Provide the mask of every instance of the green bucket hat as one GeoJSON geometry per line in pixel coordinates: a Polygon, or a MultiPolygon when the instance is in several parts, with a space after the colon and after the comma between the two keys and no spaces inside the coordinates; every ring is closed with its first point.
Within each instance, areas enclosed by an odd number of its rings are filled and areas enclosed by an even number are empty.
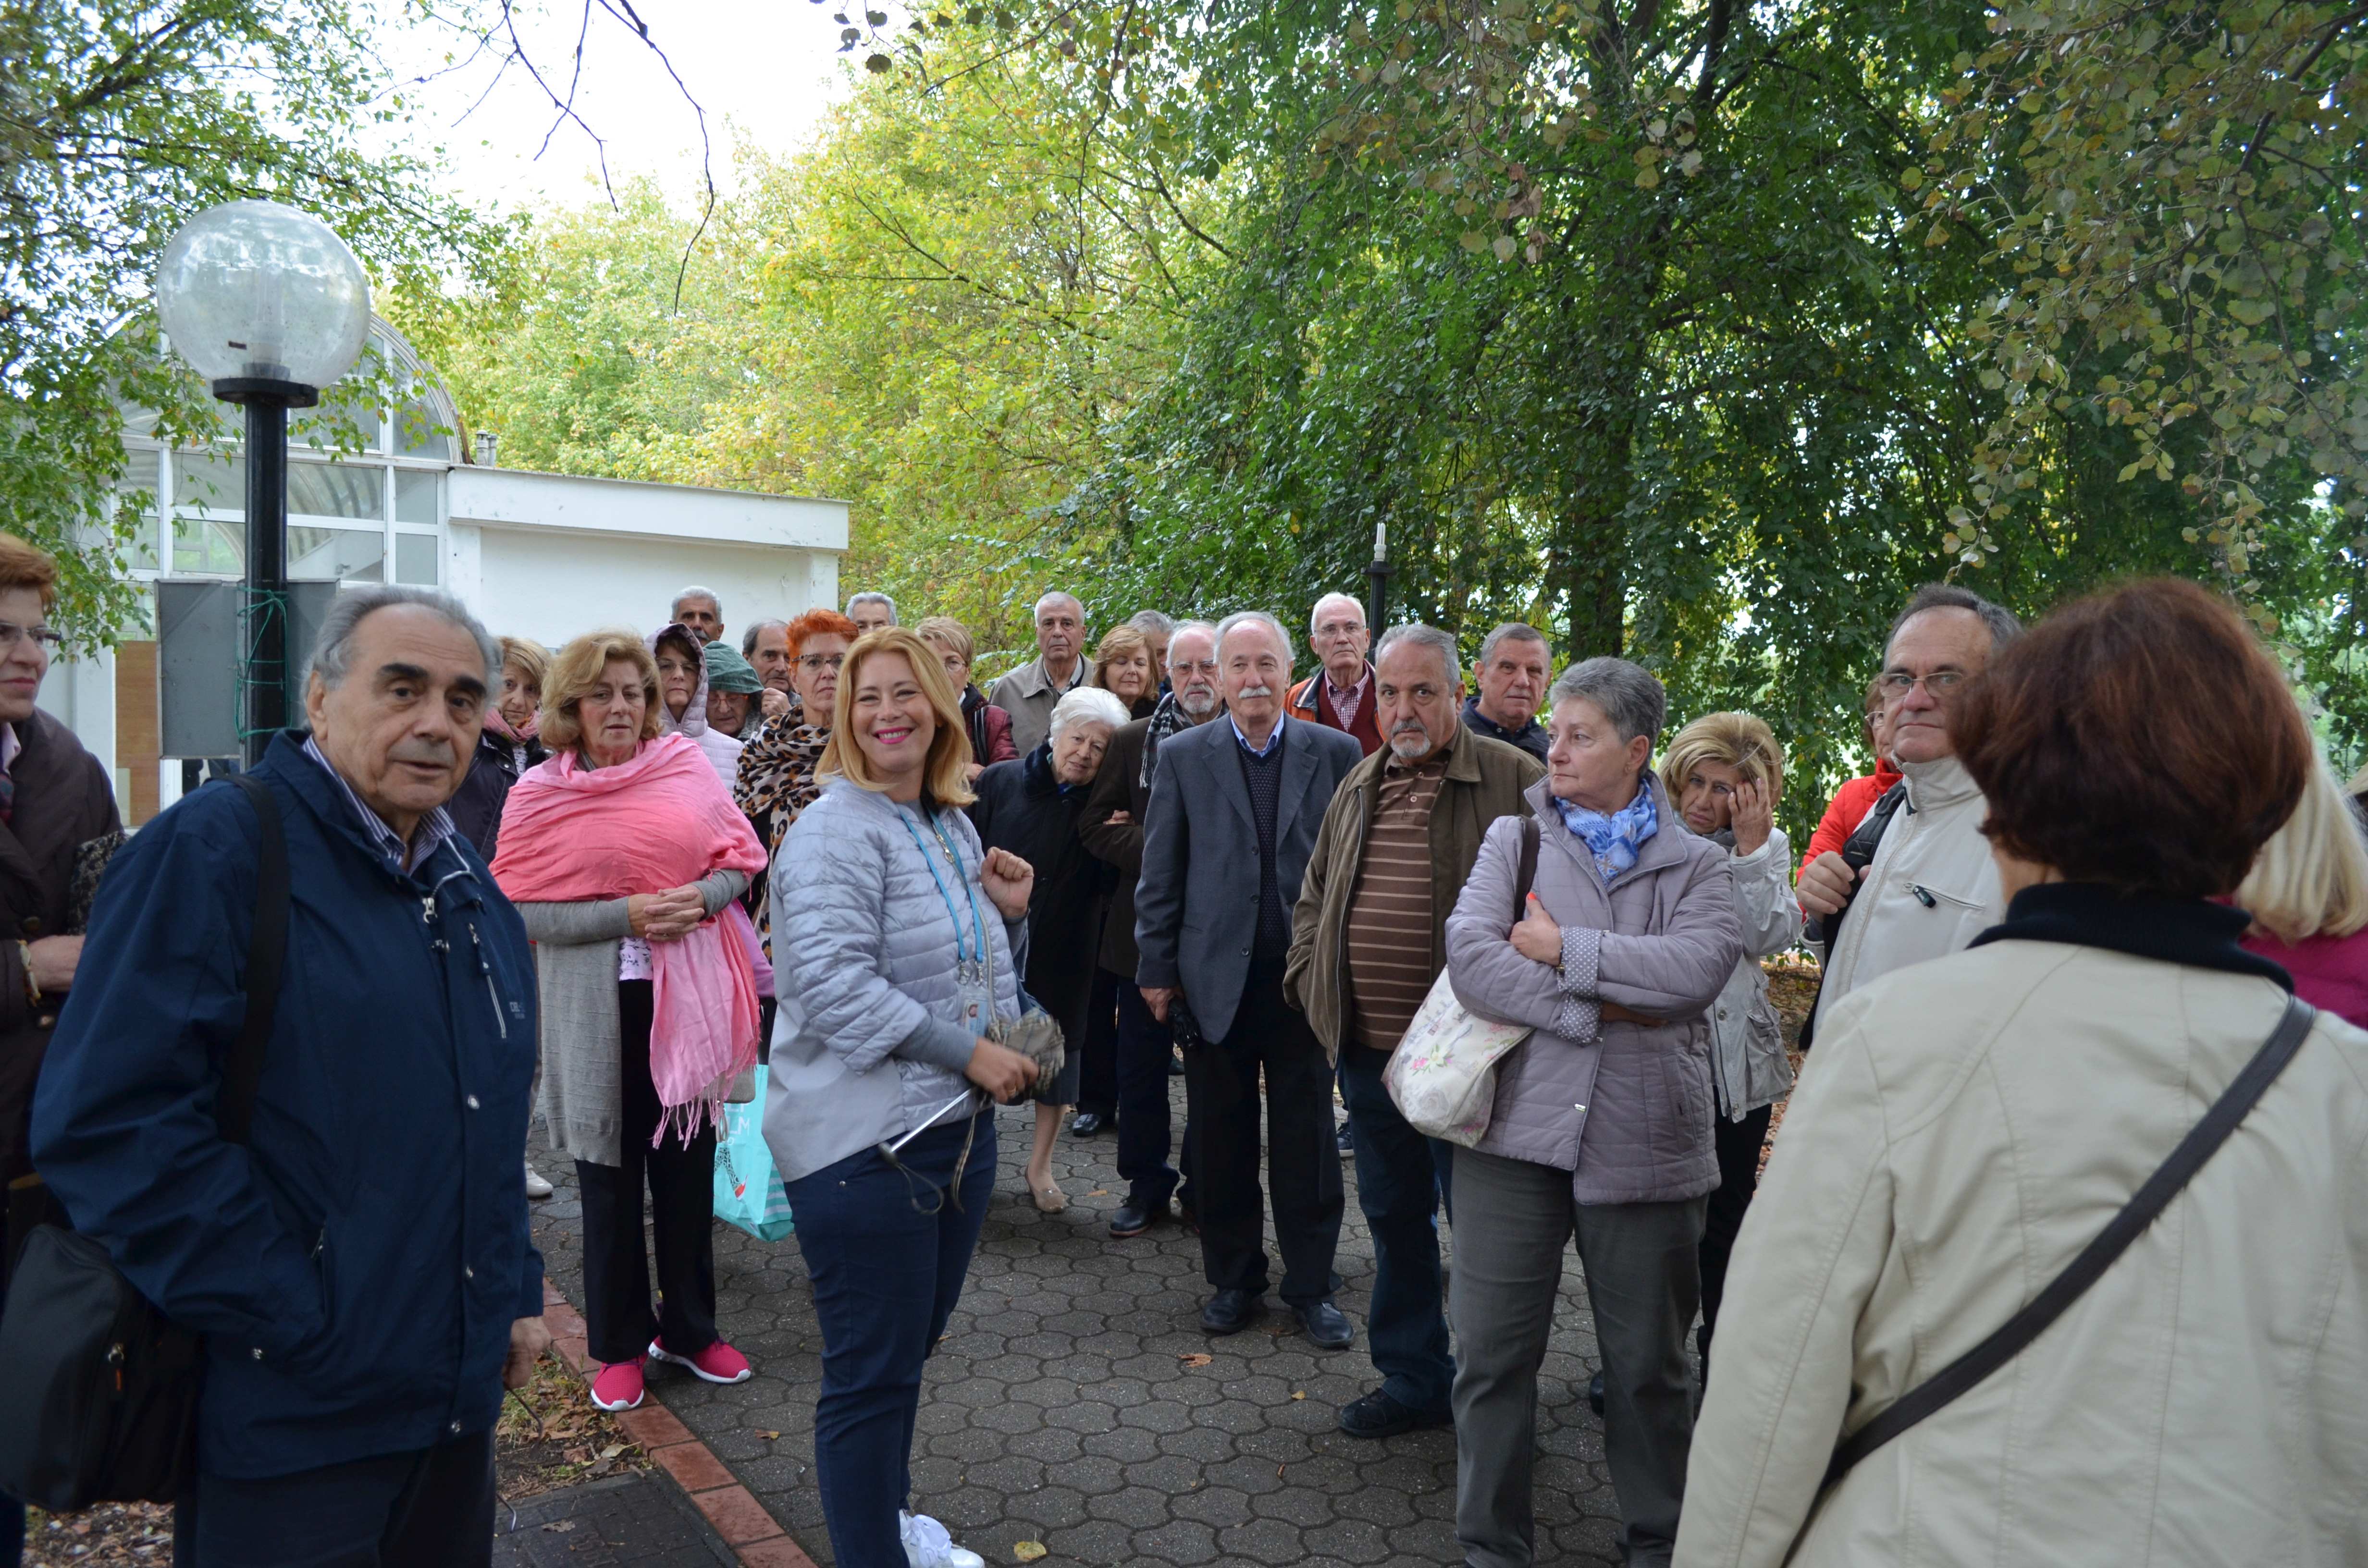
{"type": "Polygon", "coordinates": [[[719,640],[706,644],[703,653],[710,689],[731,693],[754,694],[763,691],[763,684],[754,668],[732,647],[719,640]]]}

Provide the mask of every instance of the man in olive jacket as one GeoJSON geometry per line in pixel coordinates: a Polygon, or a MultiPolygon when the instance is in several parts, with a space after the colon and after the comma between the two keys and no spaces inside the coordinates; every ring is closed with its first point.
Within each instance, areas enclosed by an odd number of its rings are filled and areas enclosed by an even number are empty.
{"type": "Polygon", "coordinates": [[[1382,1387],[1346,1406],[1338,1418],[1342,1431],[1375,1439],[1421,1426],[1448,1425],[1454,1369],[1441,1302],[1441,1274],[1435,1216],[1450,1183],[1451,1146],[1417,1133],[1397,1110],[1381,1079],[1390,1055],[1445,962],[1444,928],[1492,821],[1524,810],[1522,794],[1544,771],[1526,751],[1477,734],[1457,721],[1463,696],[1457,645],[1447,632],[1405,624],[1385,634],[1375,667],[1376,722],[1384,744],[1348,775],[1327,810],[1296,906],[1284,990],[1338,1062],[1341,1090],[1352,1125],[1360,1205],[1374,1237],[1377,1267],[1368,1332],[1382,1387]]]}

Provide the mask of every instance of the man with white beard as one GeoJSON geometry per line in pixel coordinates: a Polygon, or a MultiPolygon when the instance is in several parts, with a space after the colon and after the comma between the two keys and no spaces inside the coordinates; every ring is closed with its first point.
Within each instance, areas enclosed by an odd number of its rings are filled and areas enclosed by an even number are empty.
{"type": "Polygon", "coordinates": [[[1129,1193],[1110,1221],[1110,1233],[1118,1239],[1136,1236],[1169,1218],[1171,1198],[1178,1201],[1187,1224],[1196,1223],[1189,1153],[1192,1129],[1187,1119],[1183,1178],[1168,1162],[1171,1141],[1167,1080],[1174,1039],[1166,1021],[1153,1016],[1133,981],[1139,957],[1134,940],[1135,885],[1142,868],[1144,830],[1162,741],[1222,714],[1214,625],[1190,620],[1173,628],[1167,652],[1172,687],[1150,715],[1114,732],[1078,829],[1087,849],[1121,873],[1109,903],[1099,964],[1119,979],[1116,1070],[1118,1092],[1118,1172],[1129,1193]]]}
{"type": "Polygon", "coordinates": [[[1452,1210],[1452,1144],[1422,1136],[1401,1115],[1383,1082],[1383,1071],[1445,964],[1444,928],[1492,822],[1525,810],[1522,792],[1544,775],[1543,765],[1520,748],[1480,735],[1458,721],[1464,692],[1456,640],[1438,629],[1409,623],[1384,634],[1375,662],[1375,722],[1384,745],[1352,770],[1331,801],[1296,904],[1284,992],[1338,1063],[1341,1090],[1353,1129],[1360,1205],[1375,1244],[1376,1270],[1369,1311],[1368,1343],[1382,1386],[1342,1408],[1338,1426],[1348,1434],[1372,1439],[1452,1422],[1448,1401],[1455,1371],[1442,1304],[1442,1277],[1436,1219],[1444,1198],[1452,1210]]]}
{"type": "Polygon", "coordinates": [[[1353,1341],[1353,1329],[1333,1302],[1332,1267],[1344,1200],[1330,1114],[1331,1062],[1304,1017],[1284,1001],[1282,981],[1301,881],[1335,790],[1363,756],[1352,736],[1285,715],[1292,660],[1288,636],[1270,614],[1247,610],[1221,621],[1215,643],[1227,720],[1172,734],[1160,744],[1136,896],[1137,986],[1154,1016],[1168,1021],[1184,1049],[1204,1273],[1214,1292],[1201,1312],[1202,1328],[1216,1335],[1239,1332],[1259,1317],[1269,1282],[1259,1171],[1260,1087],[1263,1083],[1276,1239],[1285,1265],[1280,1292],[1318,1348],[1341,1349],[1353,1341]]]}

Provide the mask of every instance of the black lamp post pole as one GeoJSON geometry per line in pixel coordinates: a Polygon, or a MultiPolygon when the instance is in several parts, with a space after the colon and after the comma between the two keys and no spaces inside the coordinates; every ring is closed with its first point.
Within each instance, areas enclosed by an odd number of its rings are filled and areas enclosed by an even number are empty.
{"type": "Polygon", "coordinates": [[[250,769],[261,761],[274,733],[286,727],[300,704],[293,691],[289,643],[289,601],[287,568],[287,411],[315,404],[316,390],[298,383],[258,378],[217,380],[212,389],[217,398],[244,404],[245,412],[245,572],[241,619],[244,765],[250,769]]]}
{"type": "Polygon", "coordinates": [[[1374,556],[1367,568],[1369,583],[1368,623],[1376,641],[1385,626],[1386,589],[1392,568],[1386,557],[1386,540],[1385,525],[1377,525],[1374,546],[1374,556]]]}

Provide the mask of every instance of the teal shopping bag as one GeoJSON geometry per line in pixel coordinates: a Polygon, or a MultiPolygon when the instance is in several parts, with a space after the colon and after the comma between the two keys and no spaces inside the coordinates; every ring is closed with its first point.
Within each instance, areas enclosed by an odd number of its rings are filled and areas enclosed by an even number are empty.
{"type": "Polygon", "coordinates": [[[713,1209],[716,1216],[760,1240],[776,1243],[795,1230],[790,1206],[761,1131],[768,1068],[760,1064],[753,1069],[755,1094],[748,1103],[724,1105],[723,1130],[715,1144],[713,1209]]]}

